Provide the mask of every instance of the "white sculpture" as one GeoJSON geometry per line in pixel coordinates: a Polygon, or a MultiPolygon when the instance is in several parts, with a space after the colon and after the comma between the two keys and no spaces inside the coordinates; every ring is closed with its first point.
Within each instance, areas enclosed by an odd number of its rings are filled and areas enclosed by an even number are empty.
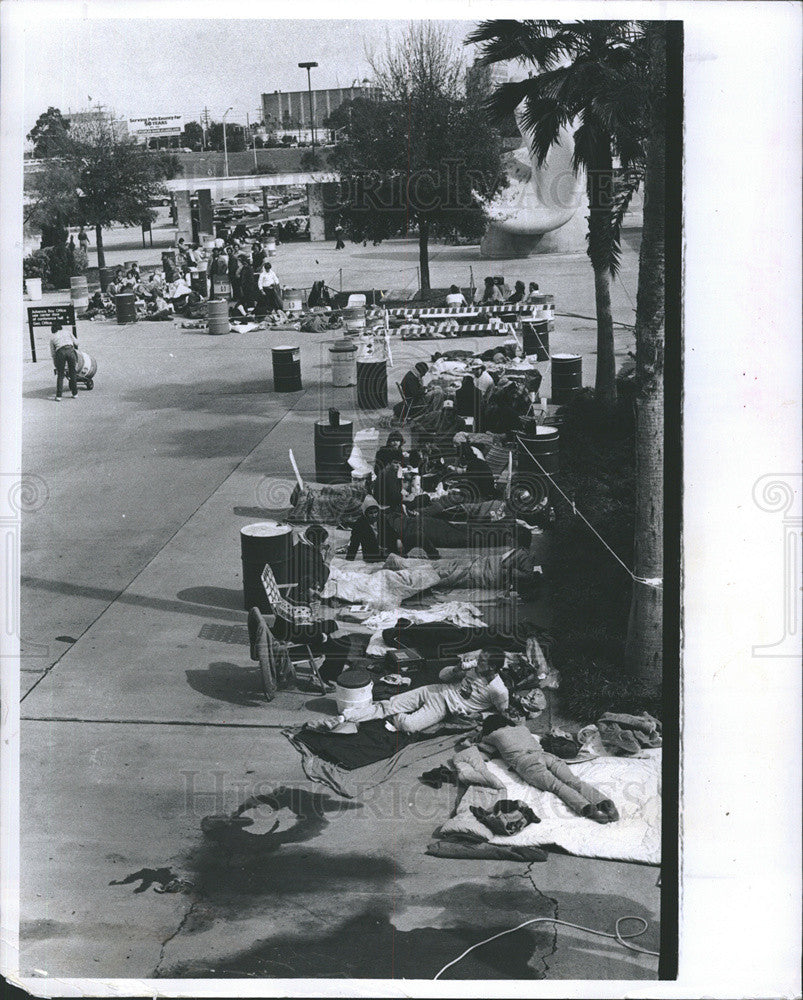
{"type": "MultiPolygon", "coordinates": [[[[490,220],[488,229],[481,243],[481,257],[489,259],[525,257],[535,253],[560,252],[583,252],[586,246],[587,212],[581,209],[587,205],[585,174],[582,170],[575,174],[572,167],[574,145],[572,133],[565,128],[560,131],[559,141],[551,148],[543,165],[537,166],[527,141],[507,155],[506,170],[509,184],[486,204],[490,220]]],[[[526,133],[517,110],[516,120],[523,137],[526,133]]]]}

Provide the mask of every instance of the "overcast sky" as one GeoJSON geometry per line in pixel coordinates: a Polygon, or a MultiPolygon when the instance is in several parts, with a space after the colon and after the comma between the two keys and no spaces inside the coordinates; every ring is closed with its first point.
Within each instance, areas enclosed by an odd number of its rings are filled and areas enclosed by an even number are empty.
{"type": "MultiPolygon", "coordinates": [[[[245,122],[246,111],[254,120],[263,91],[306,89],[306,71],[297,68],[298,61],[317,61],[320,67],[312,70],[313,87],[350,86],[354,80],[371,75],[365,52],[383,48],[388,31],[393,37],[406,23],[397,21],[157,20],[121,20],[32,18],[25,28],[25,126],[28,131],[40,113],[52,104],[65,112],[101,103],[127,118],[163,114],[182,114],[197,120],[205,106],[218,121],[229,106],[234,107],[227,120],[245,122]]],[[[459,46],[474,21],[451,22],[446,26],[459,46]]],[[[471,62],[473,47],[467,47],[463,54],[471,62]]]]}

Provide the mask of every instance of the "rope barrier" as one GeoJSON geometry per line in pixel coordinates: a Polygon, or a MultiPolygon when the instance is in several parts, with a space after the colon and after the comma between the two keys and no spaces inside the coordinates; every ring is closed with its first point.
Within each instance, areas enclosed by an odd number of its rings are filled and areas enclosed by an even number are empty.
{"type": "Polygon", "coordinates": [[[533,454],[521,438],[517,438],[519,445],[523,448],[556,490],[566,501],[571,506],[573,515],[579,516],[581,519],[627,573],[634,582],[658,590],[662,589],[662,578],[650,578],[638,577],[625,563],[576,506],[575,502],[557,485],[552,474],[548,472],[533,454]]]}

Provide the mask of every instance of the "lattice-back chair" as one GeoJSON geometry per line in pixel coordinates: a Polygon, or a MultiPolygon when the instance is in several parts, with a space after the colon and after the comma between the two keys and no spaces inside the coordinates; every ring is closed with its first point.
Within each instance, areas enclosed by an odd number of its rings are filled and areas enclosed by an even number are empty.
{"type": "Polygon", "coordinates": [[[280,641],[297,642],[303,641],[308,642],[315,638],[335,630],[337,626],[335,622],[328,619],[317,618],[309,605],[298,604],[287,599],[280,591],[295,588],[295,583],[278,585],[270,565],[266,563],[261,578],[271,611],[276,616],[276,622],[271,630],[280,641]]]}

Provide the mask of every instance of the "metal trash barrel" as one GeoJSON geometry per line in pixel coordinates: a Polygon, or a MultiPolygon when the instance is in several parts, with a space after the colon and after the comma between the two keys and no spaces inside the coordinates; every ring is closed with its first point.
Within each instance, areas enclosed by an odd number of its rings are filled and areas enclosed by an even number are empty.
{"type": "Polygon", "coordinates": [[[357,408],[369,410],[386,408],[388,404],[387,385],[387,361],[357,361],[356,369],[357,381],[357,408]]]}
{"type": "Polygon", "coordinates": [[[559,471],[559,429],[551,426],[542,425],[535,427],[530,433],[517,435],[517,467],[519,471],[530,470],[542,474],[553,474],[559,471]]]}
{"type": "Polygon", "coordinates": [[[548,321],[544,319],[535,319],[533,320],[522,320],[523,348],[525,356],[535,356],[536,363],[549,360],[549,342],[548,321]]]}
{"type": "Polygon", "coordinates": [[[282,295],[283,310],[287,312],[302,311],[306,295],[303,289],[285,289],[282,295]]]}
{"type": "Polygon", "coordinates": [[[345,420],[334,426],[328,421],[316,421],[314,428],[314,439],[316,482],[326,484],[347,483],[351,482],[351,469],[347,462],[353,446],[353,423],[345,420]]]}
{"type": "Polygon", "coordinates": [[[291,526],[273,521],[266,521],[247,525],[241,529],[241,552],[243,576],[244,608],[258,607],[263,613],[268,613],[270,608],[261,578],[265,565],[270,565],[277,583],[282,584],[293,582],[293,534],[291,526]]]}
{"type": "Polygon", "coordinates": [[[569,402],[574,394],[582,388],[582,356],[572,354],[557,354],[551,356],[551,376],[552,402],[559,405],[569,402]]]}
{"type": "Polygon", "coordinates": [[[204,298],[207,298],[209,294],[209,283],[206,269],[195,269],[190,272],[190,281],[192,290],[204,298]]]}
{"type": "Polygon", "coordinates": [[[337,341],[329,350],[332,369],[332,387],[347,387],[356,385],[356,363],[357,346],[347,341],[337,341]]]}
{"type": "Polygon", "coordinates": [[[97,362],[94,358],[84,351],[76,350],[76,376],[78,379],[85,380],[87,389],[93,388],[93,379],[97,371],[97,362]]]}
{"type": "Polygon", "coordinates": [[[209,335],[221,335],[230,333],[230,328],[228,311],[229,307],[228,301],[221,299],[210,299],[207,304],[207,322],[209,335]]]}
{"type": "Polygon", "coordinates": [[[116,319],[117,325],[136,323],[137,319],[136,312],[135,297],[133,292],[124,292],[115,296],[116,319]]]}
{"type": "Polygon", "coordinates": [[[300,355],[300,350],[299,346],[282,345],[272,349],[272,356],[274,391],[279,392],[296,392],[302,390],[300,355]]]}
{"type": "Polygon", "coordinates": [[[79,275],[70,277],[71,295],[71,300],[72,304],[76,310],[84,310],[88,307],[89,299],[88,281],[85,275],[79,275]]]}

